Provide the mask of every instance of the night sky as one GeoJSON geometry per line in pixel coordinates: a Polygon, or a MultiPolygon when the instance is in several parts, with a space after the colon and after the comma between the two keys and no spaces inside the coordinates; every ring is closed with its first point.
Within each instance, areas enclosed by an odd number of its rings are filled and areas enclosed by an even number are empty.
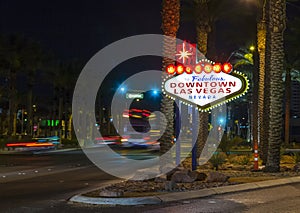
{"type": "MultiPolygon", "coordinates": [[[[40,42],[44,46],[60,57],[65,58],[81,58],[87,60],[103,47],[117,40],[133,35],[149,33],[161,34],[161,0],[115,0],[105,1],[93,0],[85,1],[29,0],[25,1],[19,0],[0,0],[0,33],[15,33],[22,34],[40,42]]],[[[255,20],[253,20],[253,25],[249,24],[249,20],[241,20],[235,26],[229,24],[225,21],[218,23],[219,30],[217,47],[228,54],[232,51],[239,45],[243,45],[240,41],[235,45],[228,48],[225,43],[230,43],[230,38],[223,36],[224,32],[239,33],[244,40],[244,45],[248,42],[252,42],[254,33],[249,33],[250,30],[255,29],[255,20]],[[247,27],[243,26],[247,22],[247,27]]],[[[181,22],[178,37],[195,43],[195,31],[193,23],[187,22],[181,22]]],[[[244,9],[248,9],[249,5],[245,5],[244,9]]]]}
{"type": "Polygon", "coordinates": [[[47,0],[40,1],[34,0],[23,1],[19,0],[0,0],[0,33],[20,33],[39,41],[47,48],[51,49],[54,53],[61,57],[68,58],[83,58],[88,59],[103,47],[108,44],[128,36],[145,33],[161,33],[160,26],[161,22],[160,17],[161,0],[142,1],[138,0],[121,1],[117,0],[105,1],[94,0],[84,1],[69,1],[47,0]]]}
{"type": "MultiPolygon", "coordinates": [[[[40,42],[46,51],[52,52],[56,57],[65,60],[79,59],[84,64],[96,53],[101,49],[107,45],[125,37],[130,36],[149,33],[154,34],[161,34],[161,0],[116,0],[104,1],[96,0],[80,1],[76,0],[72,1],[54,0],[0,0],[0,34],[21,34],[34,40],[40,42]]],[[[217,31],[216,45],[220,58],[227,58],[231,52],[241,47],[246,47],[254,43],[256,32],[256,22],[253,7],[250,3],[244,3],[240,11],[253,11],[253,15],[246,18],[237,17],[235,23],[231,23],[227,20],[220,20],[217,24],[217,31]]],[[[121,80],[115,82],[109,82],[112,90],[116,89],[117,85],[124,79],[130,75],[142,70],[161,69],[161,59],[154,57],[150,57],[142,59],[134,59],[123,63],[114,70],[114,73],[120,76],[121,80]]],[[[190,41],[195,43],[195,28],[193,22],[181,22],[178,34],[178,38],[190,41]]],[[[298,8],[287,6],[294,14],[298,14],[299,10],[298,8]]],[[[239,0],[232,0],[231,3],[240,2],[239,0]]]]}
{"type": "MultiPolygon", "coordinates": [[[[0,34],[6,34],[15,33],[22,34],[35,40],[40,42],[45,48],[54,52],[58,57],[67,58],[79,58],[87,60],[103,47],[117,40],[130,36],[139,34],[152,33],[161,34],[161,0],[116,0],[104,1],[96,0],[80,1],[76,0],[72,1],[54,0],[0,0],[0,34]]],[[[228,55],[236,48],[242,45],[247,45],[254,42],[255,38],[255,16],[254,11],[252,17],[244,18],[240,16],[236,18],[235,24],[222,20],[217,23],[217,41],[216,45],[220,54],[228,55]],[[234,34],[238,34],[235,42],[230,40],[234,34]]],[[[178,34],[179,38],[193,42],[195,42],[195,31],[193,23],[181,22],[178,34]]],[[[241,4],[241,15],[245,11],[252,11],[254,5],[249,1],[232,0],[231,4],[241,4]]],[[[287,3],[288,15],[291,17],[299,13],[299,7],[293,2],[294,7],[287,3]]]]}

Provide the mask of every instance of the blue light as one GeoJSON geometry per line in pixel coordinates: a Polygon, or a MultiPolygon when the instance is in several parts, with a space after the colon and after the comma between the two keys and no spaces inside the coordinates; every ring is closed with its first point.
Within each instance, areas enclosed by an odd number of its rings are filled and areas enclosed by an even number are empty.
{"type": "Polygon", "coordinates": [[[220,118],[219,121],[220,124],[223,124],[224,123],[224,119],[222,118],[220,118]]]}
{"type": "Polygon", "coordinates": [[[126,90],[126,88],[124,87],[122,87],[119,89],[121,93],[124,93],[126,90]]]}
{"type": "Polygon", "coordinates": [[[154,95],[155,96],[159,94],[159,91],[157,90],[152,90],[152,95],[154,95]]]}

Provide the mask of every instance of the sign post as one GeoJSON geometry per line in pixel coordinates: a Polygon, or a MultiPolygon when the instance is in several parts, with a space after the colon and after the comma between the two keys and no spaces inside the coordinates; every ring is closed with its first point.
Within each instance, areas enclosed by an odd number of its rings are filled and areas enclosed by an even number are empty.
{"type": "MultiPolygon", "coordinates": [[[[192,129],[193,129],[192,136],[193,141],[192,158],[192,169],[195,170],[197,165],[197,161],[196,157],[197,151],[197,147],[195,147],[197,137],[195,129],[199,128],[197,121],[198,111],[207,112],[214,108],[215,108],[234,100],[246,94],[246,93],[249,88],[249,83],[247,78],[243,73],[233,70],[233,66],[229,63],[217,63],[204,59],[197,61],[196,56],[196,50],[195,45],[184,42],[183,44],[177,46],[176,62],[176,65],[171,64],[166,67],[166,72],[170,75],[163,81],[162,90],[163,94],[170,98],[175,100],[178,99],[184,104],[193,107],[192,112],[192,122],[193,120],[192,129]]],[[[176,147],[176,162],[178,162],[178,155],[180,155],[180,144],[178,143],[176,147]]],[[[219,141],[221,138],[219,135],[219,141]]]]}

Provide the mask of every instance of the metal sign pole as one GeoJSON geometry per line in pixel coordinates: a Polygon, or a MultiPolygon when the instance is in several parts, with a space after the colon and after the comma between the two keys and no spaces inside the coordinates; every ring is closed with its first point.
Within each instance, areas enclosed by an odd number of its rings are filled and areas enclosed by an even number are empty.
{"type": "Polygon", "coordinates": [[[181,161],[181,145],[179,134],[180,136],[180,128],[181,130],[180,124],[180,120],[181,114],[180,116],[181,108],[181,101],[177,99],[176,98],[176,102],[178,109],[176,113],[175,130],[176,142],[175,141],[176,145],[176,165],[179,165],[181,161]]]}
{"type": "Polygon", "coordinates": [[[193,145],[192,152],[192,171],[196,170],[197,168],[197,146],[196,148],[197,134],[198,123],[197,121],[198,111],[196,107],[193,107],[192,110],[192,141],[193,145]]]}

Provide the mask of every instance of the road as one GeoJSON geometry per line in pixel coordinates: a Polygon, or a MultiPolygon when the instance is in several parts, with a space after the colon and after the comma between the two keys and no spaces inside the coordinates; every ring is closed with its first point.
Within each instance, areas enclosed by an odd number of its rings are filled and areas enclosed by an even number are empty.
{"type": "MultiPolygon", "coordinates": [[[[165,212],[184,213],[194,212],[198,213],[203,212],[261,212],[265,213],[290,212],[300,212],[299,208],[300,202],[300,184],[295,184],[253,191],[228,194],[199,199],[169,203],[159,205],[131,206],[98,206],[74,203],[67,201],[71,196],[82,192],[91,190],[114,182],[118,180],[102,171],[93,165],[85,156],[81,151],[71,151],[66,153],[38,155],[20,155],[16,156],[0,155],[0,213],[13,212],[72,212],[108,212],[134,212],[161,213],[165,212]]],[[[141,150],[130,151],[126,150],[122,150],[123,154],[136,158],[141,154],[142,158],[154,156],[152,154],[146,154],[141,150]]]]}
{"type": "MultiPolygon", "coordinates": [[[[119,181],[114,177],[109,175],[102,171],[91,163],[81,150],[64,152],[41,154],[7,155],[0,155],[0,212],[42,212],[46,210],[52,211],[56,205],[60,206],[59,212],[64,212],[64,209],[69,207],[67,199],[74,195],[85,191],[89,191],[113,182],[119,181]]],[[[148,153],[144,150],[119,150],[123,155],[136,159],[141,159],[154,157],[152,153],[148,153]]]]}

